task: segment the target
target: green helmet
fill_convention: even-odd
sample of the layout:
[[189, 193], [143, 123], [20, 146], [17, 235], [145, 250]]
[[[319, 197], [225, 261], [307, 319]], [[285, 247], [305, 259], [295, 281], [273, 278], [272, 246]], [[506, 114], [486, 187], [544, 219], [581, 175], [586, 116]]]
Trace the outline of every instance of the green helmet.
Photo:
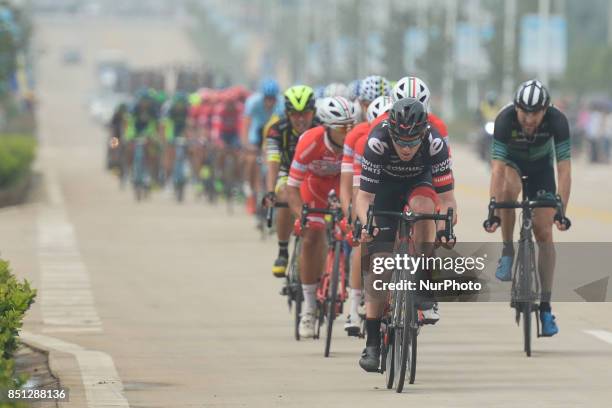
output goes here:
[[284, 94], [285, 106], [285, 110], [289, 112], [293, 111], [296, 112], [300, 112], [308, 110], [313, 110], [315, 106], [315, 98], [313, 89], [311, 87], [302, 85], [296, 85], [287, 89]]

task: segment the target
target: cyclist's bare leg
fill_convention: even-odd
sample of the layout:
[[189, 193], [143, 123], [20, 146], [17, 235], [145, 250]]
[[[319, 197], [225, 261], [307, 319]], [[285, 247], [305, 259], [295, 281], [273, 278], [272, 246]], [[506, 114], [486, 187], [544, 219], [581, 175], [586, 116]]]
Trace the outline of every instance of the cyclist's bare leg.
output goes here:
[[[351, 255], [351, 270], [355, 273], [351, 273], [350, 280], [350, 287], [353, 289], [357, 289], [361, 290], [362, 288], [361, 260], [361, 245], [353, 248]], [[355, 203], [356, 201], [356, 196], [358, 189], [357, 187], [353, 187], [352, 202]]]
[[[413, 227], [413, 235], [414, 241], [417, 246], [417, 253], [422, 253], [431, 251], [433, 243], [435, 239], [435, 229], [436, 231], [435, 223], [432, 221], [423, 220], [415, 223]], [[408, 203], [411, 210], [417, 213], [430, 214], [435, 211], [435, 204], [431, 198], [423, 196], [413, 196]], [[426, 255], [430, 255], [428, 252]]]
[[302, 246], [300, 264], [300, 279], [303, 284], [316, 284], [321, 276], [325, 263], [326, 236], [324, 229], [319, 229], [307, 228], [302, 235]]
[[539, 251], [538, 256], [538, 270], [541, 282], [542, 302], [550, 302], [550, 296], [552, 289], [556, 256], [553, 240], [552, 226], [555, 213], [555, 209], [549, 208], [534, 209], [533, 220], [535, 238], [538, 244]]
[[248, 185], [250, 191], [247, 191], [247, 211], [254, 214], [256, 210], [256, 199], [259, 188], [259, 183], [260, 179], [259, 174], [259, 166], [257, 166], [257, 155], [258, 153], [255, 145], [249, 145], [245, 150], [245, 163], [243, 176]]
[[[505, 167], [504, 187], [502, 193], [502, 197], [500, 201], [516, 201], [521, 191], [522, 187], [521, 181], [518, 172], [510, 166]], [[507, 209], [503, 210], [499, 210], [499, 215], [501, 220], [502, 240], [507, 243], [512, 242], [513, 238], [516, 214], [514, 209]]]
[[166, 179], [169, 179], [171, 176], [173, 171], [176, 154], [174, 145], [167, 143], [165, 149], [165, 171]]
[[[280, 242], [285, 242], [289, 241], [290, 235], [292, 231], [293, 223], [294, 218], [289, 208], [277, 208], [276, 215], [276, 230], [279, 243]], [[282, 202], [287, 202], [286, 185], [282, 185], [278, 190], [277, 197], [277, 201]]]
[[306, 315], [314, 313], [316, 309], [316, 292], [317, 284], [322, 273], [325, 263], [325, 259], [326, 237], [324, 229], [319, 229], [307, 228], [302, 235], [302, 251], [300, 257], [300, 277], [302, 284], [302, 289], [304, 300], [302, 311]]
[[361, 265], [361, 246], [357, 246], [352, 249], [351, 258], [351, 268], [350, 285], [351, 289], [356, 289], [361, 290], [362, 286]]
[[370, 267], [366, 273], [364, 282], [366, 295], [366, 319], [381, 319], [383, 315], [388, 299], [388, 291], [378, 291], [374, 289], [374, 282], [377, 280], [381, 280], [384, 282], [389, 282], [391, 277], [391, 272], [387, 271], [382, 274], [373, 274], [373, 266], [376, 258], [380, 258], [391, 257], [393, 253], [383, 252], [373, 254], [370, 258]]

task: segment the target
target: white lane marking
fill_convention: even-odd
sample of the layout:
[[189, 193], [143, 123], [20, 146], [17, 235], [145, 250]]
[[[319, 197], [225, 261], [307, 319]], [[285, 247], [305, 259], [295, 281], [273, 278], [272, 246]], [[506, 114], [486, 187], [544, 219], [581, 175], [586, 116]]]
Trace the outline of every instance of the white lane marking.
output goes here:
[[50, 349], [74, 355], [79, 366], [82, 380], [84, 386], [89, 408], [115, 407], [124, 408], [129, 408], [129, 404], [123, 393], [123, 385], [111, 357], [103, 352], [91, 350], [87, 350], [75, 344], [69, 343], [53, 337], [31, 333], [26, 331], [21, 331], [20, 336], [24, 341], [36, 343], [42, 346], [46, 349]]
[[584, 332], [593, 336], [601, 340], [610, 344], [612, 344], [612, 332], [607, 331], [603, 330], [584, 330]]
[[50, 205], [39, 207], [37, 222], [38, 250], [38, 258], [41, 274], [40, 303], [44, 325], [41, 331], [46, 332], [61, 331], [84, 332], [101, 331], [101, 321], [96, 310], [88, 270], [82, 261], [73, 226], [69, 221], [64, 208], [64, 200], [56, 174], [52, 170], [47, 168], [45, 172], [45, 181], [50, 200]]

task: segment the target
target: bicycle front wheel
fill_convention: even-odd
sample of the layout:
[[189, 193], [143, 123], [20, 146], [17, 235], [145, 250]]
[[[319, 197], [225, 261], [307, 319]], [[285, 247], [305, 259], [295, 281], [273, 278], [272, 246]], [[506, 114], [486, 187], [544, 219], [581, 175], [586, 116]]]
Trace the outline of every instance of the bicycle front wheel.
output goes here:
[[414, 304], [414, 298], [407, 292], [400, 292], [400, 298], [398, 304], [400, 313], [398, 313], [399, 321], [394, 333], [396, 380], [395, 384], [396, 392], [402, 393], [408, 369], [410, 378], [413, 381], [416, 368], [416, 349], [414, 346], [416, 342], [416, 308]]
[[327, 328], [325, 349], [324, 356], [329, 357], [333, 327], [334, 319], [335, 321], [338, 292], [340, 257], [342, 253], [341, 249], [342, 241], [335, 241], [333, 249], [334, 252], [333, 257], [333, 262], [330, 280], [329, 291], [327, 297]]
[[388, 325], [385, 331], [384, 331], [382, 340], [382, 345], [383, 353], [381, 353], [383, 357], [383, 368], [385, 373], [386, 379], [386, 388], [389, 389], [393, 388], [395, 371], [394, 361], [395, 359], [393, 341], [393, 332]]
[[416, 373], [417, 356], [417, 352], [418, 324], [417, 308], [413, 300], [412, 296], [408, 296], [411, 299], [410, 304], [411, 326], [410, 327], [410, 347], [409, 368], [410, 372], [409, 379], [409, 384], [414, 384]]
[[301, 282], [299, 276], [299, 259], [301, 248], [299, 237], [295, 237], [294, 241], [294, 245], [289, 266], [288, 277], [288, 294], [290, 305], [292, 301], [294, 304], [294, 335], [296, 340], [300, 341], [299, 328], [300, 318], [302, 306], [303, 296]]

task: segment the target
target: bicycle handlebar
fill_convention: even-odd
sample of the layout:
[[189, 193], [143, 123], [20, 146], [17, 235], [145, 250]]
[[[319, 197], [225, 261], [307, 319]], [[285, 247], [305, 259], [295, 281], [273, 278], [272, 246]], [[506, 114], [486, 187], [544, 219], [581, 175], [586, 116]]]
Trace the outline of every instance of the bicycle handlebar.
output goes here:
[[496, 224], [501, 224], [501, 218], [494, 213], [496, 209], [522, 209], [523, 211], [530, 210], [537, 208], [552, 208], [556, 209], [554, 220], [559, 222], [564, 225], [569, 229], [571, 225], [571, 221], [566, 217], [564, 212], [563, 203], [560, 196], [557, 194], [555, 200], [547, 199], [525, 200], [520, 202], [514, 201], [497, 202], [494, 197], [491, 198], [488, 206], [488, 216], [482, 225], [486, 230]]
[[374, 228], [373, 223], [375, 216], [383, 216], [397, 219], [412, 224], [422, 220], [445, 221], [444, 235], [449, 242], [455, 239], [453, 231], [453, 218], [454, 212], [453, 208], [448, 208], [446, 214], [435, 213], [431, 214], [423, 214], [410, 211], [374, 211], [374, 204], [370, 204], [367, 214], [367, 222], [365, 227], [366, 231], [371, 236]]
[[332, 215], [334, 223], [340, 220], [343, 218], [342, 210], [339, 208], [334, 209], [326, 208], [310, 208], [307, 204], [303, 204], [302, 208], [301, 215], [300, 223], [302, 227], [305, 227], [307, 220], [307, 216], [310, 214], [315, 213], [328, 215]]

